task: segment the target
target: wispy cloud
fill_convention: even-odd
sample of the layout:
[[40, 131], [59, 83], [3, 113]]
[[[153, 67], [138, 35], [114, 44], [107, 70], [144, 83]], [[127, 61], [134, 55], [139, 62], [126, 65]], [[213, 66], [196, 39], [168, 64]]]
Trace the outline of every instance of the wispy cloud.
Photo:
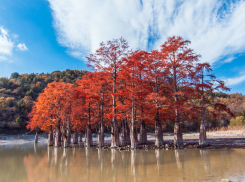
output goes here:
[[19, 35], [15, 34], [11, 35], [14, 37], [12, 38], [16, 38], [15, 39], [19, 37]]
[[14, 61], [12, 60], [11, 60], [4, 56], [0, 56], [0, 62], [11, 63]]
[[229, 78], [226, 84], [229, 86], [236, 85], [241, 83], [245, 81], [245, 75], [242, 75], [242, 76], [231, 78]]
[[225, 57], [233, 56], [235, 53], [239, 53], [245, 51], [245, 15], [244, 11], [245, 7], [245, 0], [230, 1], [210, 0], [142, 0], [144, 1], [136, 0], [107, 0], [103, 1], [95, 0], [86, 0], [82, 1], [72, 0], [49, 0], [51, 8], [53, 12], [54, 26], [57, 31], [58, 39], [59, 43], [68, 48], [68, 52], [77, 57], [79, 51], [83, 56], [95, 51], [98, 47], [100, 42], [109, 40], [123, 36], [127, 40], [133, 49], [153, 49], [158, 48], [166, 41], [169, 36], [176, 35], [192, 41], [191, 46], [195, 52], [202, 55], [202, 61], [207, 61], [211, 64]]
[[[18, 35], [13, 33], [8, 34], [8, 30], [0, 26], [0, 63], [12, 63], [13, 61], [13, 53], [14, 47], [17, 47], [19, 50], [24, 51], [28, 50], [25, 44], [24, 43], [16, 45], [18, 41], [14, 39], [18, 38]], [[13, 40], [12, 42], [11, 37], [14, 38]]]
[[234, 56], [230, 57], [224, 60], [223, 62], [225, 63], [229, 63], [233, 61], [235, 58], [236, 60], [236, 57], [232, 57]]
[[19, 44], [16, 46], [20, 49], [19, 50], [23, 51], [27, 51], [28, 49], [24, 43], [20, 44]]
[[14, 44], [10, 39], [8, 36], [8, 34], [7, 30], [3, 29], [5, 28], [0, 27], [0, 53], [2, 54], [11, 55], [12, 53], [12, 49], [13, 51]]

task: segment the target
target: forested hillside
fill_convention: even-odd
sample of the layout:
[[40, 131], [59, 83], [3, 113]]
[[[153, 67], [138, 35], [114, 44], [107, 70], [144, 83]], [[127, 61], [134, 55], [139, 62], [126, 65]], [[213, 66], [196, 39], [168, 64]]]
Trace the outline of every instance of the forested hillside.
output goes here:
[[35, 101], [38, 96], [48, 84], [54, 81], [59, 82], [71, 83], [75, 83], [75, 79], [80, 79], [88, 71], [70, 70], [68, 69], [63, 71], [55, 71], [51, 73], [45, 73], [47, 74], [42, 73], [20, 74], [16, 72], [11, 74], [10, 78], [4, 77], [0, 78], [0, 129], [9, 129], [14, 130], [22, 128], [25, 128], [28, 120], [28, 115], [31, 111], [33, 105], [33, 101]]

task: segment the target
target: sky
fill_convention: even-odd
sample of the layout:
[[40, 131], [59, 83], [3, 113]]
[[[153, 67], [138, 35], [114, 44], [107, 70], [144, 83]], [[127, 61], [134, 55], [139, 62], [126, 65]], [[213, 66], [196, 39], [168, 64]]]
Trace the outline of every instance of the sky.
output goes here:
[[208, 62], [212, 67], [213, 73], [217, 78], [225, 81], [227, 86], [231, 89], [230, 93], [245, 93], [245, 0], [102, 0], [34, 0], [0, 0], [0, 77], [10, 77], [11, 73], [15, 72], [22, 73], [44, 73], [68, 69], [89, 70], [86, 66], [86, 56], [95, 52], [101, 42], [124, 37], [128, 42], [132, 50], [142, 49], [148, 51], [159, 48], [170, 36], [181, 36], [185, 40], [191, 40], [189, 47], [196, 53], [201, 55], [200, 62]]

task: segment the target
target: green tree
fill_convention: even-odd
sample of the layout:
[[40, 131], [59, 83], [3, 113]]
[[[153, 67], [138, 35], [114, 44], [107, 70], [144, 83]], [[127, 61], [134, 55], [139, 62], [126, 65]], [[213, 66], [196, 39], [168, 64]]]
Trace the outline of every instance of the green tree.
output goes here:
[[17, 78], [20, 76], [18, 72], [13, 72], [15, 73], [12, 73], [10, 77], [13, 78], [17, 79]]

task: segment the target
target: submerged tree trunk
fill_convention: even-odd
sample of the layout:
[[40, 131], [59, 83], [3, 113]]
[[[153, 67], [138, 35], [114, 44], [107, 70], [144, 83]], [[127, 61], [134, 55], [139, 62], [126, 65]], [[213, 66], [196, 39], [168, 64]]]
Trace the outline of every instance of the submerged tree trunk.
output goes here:
[[175, 124], [174, 127], [174, 144], [177, 146], [179, 146], [183, 144], [182, 130], [181, 129], [179, 118], [176, 118]]
[[78, 134], [76, 129], [74, 130], [73, 139], [73, 144], [78, 144]]
[[140, 129], [140, 144], [146, 144], [147, 142], [147, 135], [145, 127], [145, 121], [143, 120], [141, 120]]
[[131, 145], [131, 149], [137, 149], [138, 147], [137, 131], [137, 128], [135, 126], [135, 119], [134, 112], [134, 108], [132, 105], [132, 116], [131, 120], [130, 133]]
[[48, 146], [53, 146], [54, 143], [53, 138], [53, 129], [51, 124], [50, 129], [50, 131], [48, 137]]
[[[103, 103], [101, 106], [101, 120], [99, 132], [98, 139], [98, 147], [103, 147], [104, 145], [104, 135], [103, 120], [103, 114], [104, 116], [103, 107]], [[103, 98], [102, 103], [104, 99], [104, 93], [102, 98], [102, 100]]]
[[157, 147], [161, 147], [159, 146], [163, 145], [163, 138], [162, 123], [161, 125], [160, 121], [156, 121], [155, 126], [155, 146]]
[[64, 127], [62, 127], [61, 132], [61, 142], [63, 142], [64, 141], [63, 136], [64, 131]]
[[93, 145], [92, 136], [91, 126], [89, 125], [87, 126], [86, 137], [86, 147], [91, 148], [89, 147]]
[[125, 130], [126, 128], [126, 141], [127, 145], [130, 145], [131, 144], [130, 133], [130, 126], [129, 128], [128, 123], [126, 120]]
[[67, 131], [67, 142], [68, 148], [70, 146], [71, 142], [71, 133], [70, 122], [70, 118], [68, 118], [68, 122]]
[[38, 143], [38, 129], [37, 127], [36, 132], [34, 143]]
[[100, 124], [100, 129], [98, 137], [99, 142], [98, 140], [98, 147], [103, 147], [104, 145], [104, 132], [103, 123]]
[[55, 147], [61, 147], [61, 134], [60, 127], [60, 123], [58, 123], [56, 129], [55, 145]]
[[115, 120], [113, 123], [112, 121], [111, 134], [111, 148], [117, 148], [115, 147], [119, 146], [119, 137], [118, 126]]
[[79, 133], [79, 143], [82, 143], [84, 141], [82, 139], [83, 133], [81, 130]]
[[126, 134], [126, 124], [124, 119], [123, 118], [121, 125], [121, 144], [122, 146], [126, 146], [127, 145]]

